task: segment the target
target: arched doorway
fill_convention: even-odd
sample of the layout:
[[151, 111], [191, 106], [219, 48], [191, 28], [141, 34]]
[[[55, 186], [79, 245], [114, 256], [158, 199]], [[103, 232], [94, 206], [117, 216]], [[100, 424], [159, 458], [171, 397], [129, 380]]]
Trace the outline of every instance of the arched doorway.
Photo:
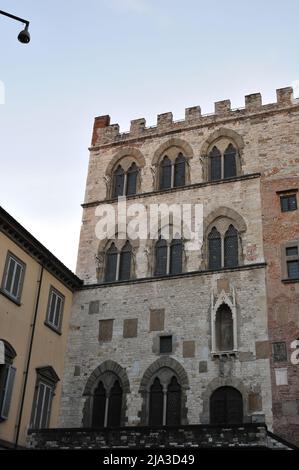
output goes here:
[[243, 401], [241, 393], [236, 389], [232, 387], [226, 386], [225, 387], [221, 387], [215, 390], [211, 396], [210, 401], [210, 424], [238, 424], [243, 422]]

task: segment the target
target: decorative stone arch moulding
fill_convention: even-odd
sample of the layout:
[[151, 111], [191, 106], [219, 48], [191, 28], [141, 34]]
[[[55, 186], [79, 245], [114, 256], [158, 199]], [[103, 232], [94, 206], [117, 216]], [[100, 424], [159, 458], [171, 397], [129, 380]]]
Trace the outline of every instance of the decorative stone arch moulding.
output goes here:
[[83, 397], [87, 397], [86, 398], [83, 408], [83, 416], [82, 423], [83, 427], [90, 427], [92, 423], [93, 401], [93, 395], [94, 391], [97, 386], [101, 376], [102, 376], [106, 373], [110, 373], [115, 375], [119, 381], [123, 392], [122, 398], [121, 421], [121, 425], [124, 425], [127, 420], [126, 414], [127, 402], [127, 396], [130, 392], [130, 385], [128, 377], [126, 371], [116, 362], [111, 360], [107, 360], [100, 365], [92, 372], [87, 381], [83, 393]]
[[159, 169], [160, 160], [167, 150], [176, 147], [180, 150], [186, 159], [186, 184], [190, 184], [190, 170], [189, 165], [190, 165], [189, 161], [194, 157], [194, 153], [192, 148], [190, 144], [186, 141], [180, 138], [172, 137], [163, 143], [158, 147], [154, 153], [152, 160], [152, 168], [154, 183], [154, 189], [159, 189], [159, 173], [158, 169]]
[[243, 217], [235, 210], [225, 206], [221, 206], [213, 211], [204, 218], [204, 233], [206, 237], [216, 219], [223, 218], [231, 219], [239, 233], [243, 233], [247, 231], [247, 226]]
[[140, 413], [139, 413], [141, 425], [148, 425], [149, 413], [150, 386], [151, 386], [153, 377], [157, 375], [161, 369], [170, 369], [177, 378], [182, 390], [181, 399], [181, 424], [188, 424], [187, 415], [188, 410], [186, 406], [187, 398], [186, 392], [189, 390], [189, 382], [187, 374], [183, 366], [176, 360], [170, 357], [161, 357], [148, 367], [144, 373], [140, 383], [139, 393], [142, 395], [142, 407]]
[[156, 259], [156, 244], [160, 236], [165, 228], [168, 227], [169, 233], [169, 239], [166, 239], [167, 245], [169, 250], [174, 235], [176, 234], [176, 227], [180, 227], [181, 235], [181, 240], [183, 244], [183, 257], [182, 270], [183, 272], [187, 270], [187, 261], [186, 244], [190, 240], [184, 236], [188, 231], [188, 227], [183, 225], [181, 219], [176, 217], [171, 213], [171, 217], [167, 218], [167, 220], [163, 217], [161, 221], [159, 221], [158, 225], [154, 225], [153, 229], [153, 233], [158, 233], [158, 238], [151, 238], [151, 234], [149, 231], [147, 237], [146, 246], [149, 255], [148, 260], [148, 271], [149, 275], [153, 276], [154, 275]]
[[237, 212], [233, 209], [223, 206], [221, 206], [207, 215], [204, 219], [204, 223], [203, 236], [204, 238], [202, 248], [202, 257], [205, 268], [208, 269], [209, 262], [208, 261], [209, 256], [208, 241], [208, 236], [210, 232], [214, 225], [217, 225], [217, 220], [222, 219], [225, 226], [225, 230], [220, 230], [222, 238], [225, 232], [231, 223], [234, 226], [238, 233], [238, 248], [239, 264], [243, 265], [244, 261], [242, 236], [247, 230], [247, 226], [245, 221], [243, 217]]
[[134, 278], [136, 274], [136, 257], [140, 244], [139, 238], [132, 240], [128, 238], [118, 239], [117, 237], [119, 234], [118, 228], [116, 225], [115, 232], [115, 238], [104, 239], [99, 242], [98, 248], [97, 252], [95, 256], [96, 270], [96, 277], [99, 282], [103, 281], [104, 277], [105, 270], [106, 264], [106, 252], [112, 243], [114, 243], [119, 253], [128, 240], [132, 248], [131, 273], [131, 278]]
[[243, 400], [243, 419], [245, 424], [251, 422], [251, 418], [248, 411], [249, 407], [248, 398], [249, 392], [248, 388], [244, 385], [242, 381], [235, 377], [229, 376], [231, 377], [217, 377], [207, 384], [203, 391], [202, 396], [203, 407], [199, 419], [201, 424], [210, 424], [210, 399], [214, 391], [221, 387], [226, 386], [232, 387], [236, 389], [241, 393]]
[[221, 127], [210, 134], [203, 144], [201, 148], [200, 155], [200, 159], [202, 164], [203, 172], [203, 180], [207, 182], [209, 177], [208, 166], [208, 152], [213, 143], [216, 142], [222, 138], [227, 139], [235, 145], [237, 149], [237, 156], [236, 160], [237, 166], [237, 175], [242, 175], [243, 156], [244, 142], [243, 138], [240, 134], [235, 131], [231, 129]]

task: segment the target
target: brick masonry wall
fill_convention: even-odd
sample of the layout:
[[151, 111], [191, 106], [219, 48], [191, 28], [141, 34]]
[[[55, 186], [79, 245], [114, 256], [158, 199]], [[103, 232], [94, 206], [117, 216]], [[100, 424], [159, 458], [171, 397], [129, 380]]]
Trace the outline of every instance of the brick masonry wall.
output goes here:
[[[262, 187], [264, 245], [265, 255], [267, 262], [267, 281], [269, 332], [270, 343], [285, 342], [287, 350], [287, 357], [281, 361], [276, 361], [272, 353], [271, 362], [272, 372], [271, 370], [273, 397], [274, 431], [294, 443], [299, 443], [299, 365], [293, 365], [290, 360], [292, 352], [291, 343], [299, 337], [299, 282], [287, 284], [281, 281], [285, 277], [282, 248], [285, 243], [299, 240], [299, 223], [298, 210], [290, 212], [281, 212], [279, 195], [276, 191], [281, 191], [299, 188], [299, 176], [291, 175], [285, 179], [281, 177], [263, 180]], [[286, 380], [285, 385], [277, 385], [276, 372], [285, 368]]]

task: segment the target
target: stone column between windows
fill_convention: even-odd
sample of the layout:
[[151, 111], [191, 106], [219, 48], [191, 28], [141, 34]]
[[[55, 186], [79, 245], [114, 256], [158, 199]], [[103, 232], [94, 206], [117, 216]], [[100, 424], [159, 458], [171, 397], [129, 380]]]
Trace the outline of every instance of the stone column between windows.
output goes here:
[[163, 387], [163, 426], [167, 425], [166, 424], [167, 418], [166, 412], [167, 414], [167, 387], [165, 384]]
[[167, 257], [166, 272], [167, 276], [170, 272], [170, 246], [168, 242], [167, 245]]
[[120, 260], [120, 254], [118, 251], [117, 257], [116, 272], [116, 281], [118, 281], [119, 277]]
[[127, 173], [124, 174], [124, 179], [123, 192], [123, 196], [126, 196], [127, 192]]
[[175, 165], [173, 164], [171, 164], [171, 188], [175, 187], [174, 186], [174, 175]]
[[107, 427], [108, 423], [108, 416], [109, 400], [109, 395], [107, 395], [105, 399], [105, 406], [104, 423], [104, 427]]

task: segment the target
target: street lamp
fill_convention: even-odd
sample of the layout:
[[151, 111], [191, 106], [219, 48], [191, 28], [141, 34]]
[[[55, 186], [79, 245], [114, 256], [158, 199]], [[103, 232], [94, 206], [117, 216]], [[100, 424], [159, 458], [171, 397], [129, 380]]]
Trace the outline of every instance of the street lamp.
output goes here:
[[30, 42], [30, 35], [28, 30], [29, 26], [29, 21], [25, 20], [21, 18], [6, 12], [0, 10], [0, 14], [8, 17], [21, 22], [24, 24], [25, 24], [25, 28], [20, 32], [18, 36], [18, 40], [22, 43], [26, 44]]

